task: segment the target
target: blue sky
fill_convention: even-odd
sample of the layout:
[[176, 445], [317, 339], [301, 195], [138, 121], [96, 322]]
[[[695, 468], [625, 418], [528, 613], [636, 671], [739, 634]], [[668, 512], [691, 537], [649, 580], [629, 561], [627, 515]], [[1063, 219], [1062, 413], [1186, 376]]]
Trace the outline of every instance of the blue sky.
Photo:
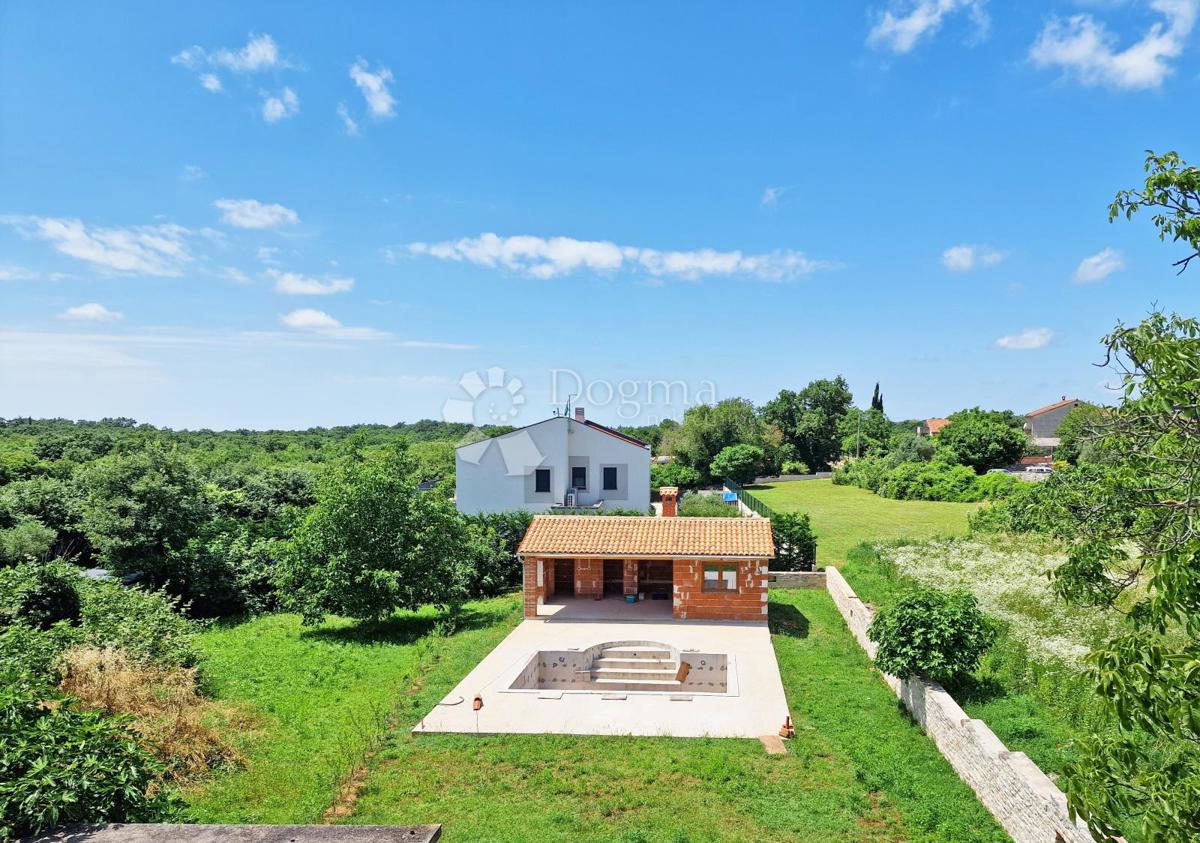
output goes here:
[[[1116, 190], [1138, 184], [1144, 149], [1175, 150], [1197, 162], [1198, 0], [1008, 3], [973, 0], [887, 0], [863, 4], [295, 4], [3, 3], [0, 19], [0, 416], [118, 416], [181, 427], [288, 427], [440, 418], [445, 404], [479, 393], [459, 378], [492, 367], [523, 401], [514, 422], [536, 421], [573, 390], [569, 369], [583, 380], [590, 417], [618, 424], [680, 414], [686, 400], [743, 396], [759, 402], [816, 378], [843, 374], [864, 404], [878, 379], [892, 418], [936, 416], [971, 404], [1025, 411], [1065, 395], [1103, 399], [1098, 339], [1119, 320], [1135, 320], [1153, 304], [1196, 315], [1197, 281], [1170, 268], [1185, 249], [1158, 241], [1147, 219], [1109, 225], [1105, 208]], [[670, 402], [647, 395], [646, 381], [675, 383]], [[623, 388], [632, 401], [605, 400]]]

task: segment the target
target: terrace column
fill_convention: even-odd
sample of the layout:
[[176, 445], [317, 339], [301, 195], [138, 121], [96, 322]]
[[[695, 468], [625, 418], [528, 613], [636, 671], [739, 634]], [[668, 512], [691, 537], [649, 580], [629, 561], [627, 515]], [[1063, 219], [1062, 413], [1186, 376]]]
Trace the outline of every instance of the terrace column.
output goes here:
[[638, 561], [634, 559], [625, 559], [623, 564], [624, 594], [627, 596], [632, 595], [636, 595], [638, 591]]

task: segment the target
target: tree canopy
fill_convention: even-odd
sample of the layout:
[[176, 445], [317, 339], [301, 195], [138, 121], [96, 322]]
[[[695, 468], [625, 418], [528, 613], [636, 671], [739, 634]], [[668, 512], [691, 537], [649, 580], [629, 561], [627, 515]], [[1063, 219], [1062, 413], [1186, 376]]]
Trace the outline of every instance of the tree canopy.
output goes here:
[[832, 379], [815, 380], [798, 392], [784, 389], [763, 408], [764, 417], [781, 431], [784, 444], [791, 447], [791, 457], [803, 461], [816, 470], [827, 468], [839, 456], [841, 449], [840, 424], [852, 407], [853, 397], [844, 378], [838, 376]]

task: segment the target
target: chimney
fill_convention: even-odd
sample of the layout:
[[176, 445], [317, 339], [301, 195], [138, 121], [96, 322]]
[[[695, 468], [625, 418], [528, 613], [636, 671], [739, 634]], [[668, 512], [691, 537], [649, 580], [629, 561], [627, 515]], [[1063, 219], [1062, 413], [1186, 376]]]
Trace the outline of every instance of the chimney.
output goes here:
[[576, 406], [574, 409], [574, 418], [576, 422], [581, 423], [585, 423], [585, 409], [581, 406]]
[[662, 506], [661, 517], [675, 517], [677, 514], [677, 507], [679, 492], [678, 487], [668, 486], [659, 489]]

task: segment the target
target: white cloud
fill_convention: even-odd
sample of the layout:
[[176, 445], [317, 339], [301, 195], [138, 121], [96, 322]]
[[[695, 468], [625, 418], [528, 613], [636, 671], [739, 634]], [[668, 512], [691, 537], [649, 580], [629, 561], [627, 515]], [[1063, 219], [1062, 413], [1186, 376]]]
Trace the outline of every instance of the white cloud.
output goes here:
[[353, 327], [345, 326], [339, 321], [323, 311], [308, 308], [293, 311], [280, 317], [281, 323], [287, 327], [297, 331], [313, 333], [321, 336], [339, 339], [364, 340], [384, 339], [390, 337], [389, 333], [366, 327]]
[[275, 247], [262, 246], [257, 249], [256, 256], [258, 260], [262, 263], [270, 265], [277, 265], [281, 262], [278, 260], [279, 248]]
[[1172, 71], [1170, 61], [1180, 55], [1196, 22], [1200, 0], [1153, 0], [1148, 5], [1165, 19], [1154, 22], [1142, 37], [1122, 50], [1116, 49], [1118, 38], [1090, 14], [1077, 14], [1065, 19], [1055, 18], [1047, 23], [1029, 51], [1029, 58], [1034, 65], [1041, 68], [1056, 67], [1085, 85], [1108, 85], [1122, 89], [1157, 88]]
[[208, 178], [207, 172], [197, 165], [187, 164], [182, 169], [179, 177], [182, 181], [189, 182], [195, 182]]
[[89, 303], [69, 308], [60, 314], [57, 318], [69, 321], [76, 321], [100, 323], [117, 322], [125, 317], [123, 313], [110, 310], [100, 303]]
[[[265, 204], [253, 199], [233, 199], [223, 198], [215, 201], [214, 206], [222, 211], [220, 221], [234, 227], [250, 229], [267, 229], [300, 222], [296, 211], [278, 204]], [[260, 249], [260, 260], [262, 254]]]
[[11, 281], [17, 281], [36, 280], [41, 277], [40, 273], [19, 266], [13, 265], [0, 264], [0, 282]]
[[172, 63], [197, 71], [200, 83], [207, 90], [215, 93], [222, 90], [222, 82], [214, 72], [201, 72], [204, 67], [218, 68], [241, 74], [259, 72], [288, 66], [280, 57], [277, 44], [269, 34], [255, 36], [252, 32], [246, 45], [239, 49], [219, 48], [213, 51], [208, 51], [199, 46], [188, 47], [170, 58]]
[[1125, 268], [1124, 259], [1120, 252], [1111, 248], [1105, 248], [1098, 253], [1083, 259], [1078, 266], [1074, 274], [1075, 283], [1086, 284], [1099, 282], [1111, 274]]
[[275, 291], [290, 295], [327, 295], [350, 291], [354, 285], [354, 279], [347, 277], [337, 277], [323, 280], [291, 272], [282, 272], [271, 268], [266, 274], [275, 280]]
[[248, 285], [253, 283], [252, 279], [245, 273], [234, 267], [227, 266], [222, 269], [221, 273], [221, 277], [231, 282], [243, 285]]
[[942, 263], [948, 269], [955, 272], [964, 272], [979, 268], [994, 267], [1004, 260], [1007, 254], [989, 246], [980, 244], [960, 244], [946, 249], [942, 255]]
[[394, 116], [395, 101], [386, 84], [394, 79], [392, 73], [388, 68], [381, 66], [373, 73], [368, 70], [367, 62], [360, 58], [350, 67], [350, 76], [364, 96], [370, 113], [378, 119]]
[[347, 108], [344, 103], [339, 103], [337, 107], [337, 113], [343, 123], [346, 133], [351, 136], [358, 136], [361, 130], [359, 124], [351, 117]]
[[176, 224], [163, 224], [114, 228], [90, 227], [78, 219], [29, 216], [8, 216], [0, 218], [0, 222], [13, 225], [25, 238], [49, 241], [59, 252], [109, 270], [124, 273], [157, 276], [179, 276], [183, 266], [192, 259], [185, 240], [194, 232]]
[[[739, 251], [720, 252], [712, 249], [669, 251], [620, 245], [607, 241], [585, 241], [567, 237], [544, 238], [528, 235], [501, 237], [493, 233], [485, 233], [477, 237], [429, 244], [418, 242], [405, 246], [408, 253], [517, 271], [534, 277], [546, 279], [584, 269], [596, 271], [614, 271], [622, 269], [640, 269], [657, 278], [670, 277], [693, 280], [712, 275], [745, 275], [775, 281], [792, 279], [818, 270], [836, 268], [832, 262], [813, 260], [798, 251], [782, 250], [760, 255], [747, 255]], [[394, 251], [385, 249], [385, 255], [396, 256]]]
[[793, 188], [790, 186], [767, 186], [764, 190], [760, 201], [762, 206], [767, 207], [772, 207], [776, 206], [783, 195]]
[[1053, 338], [1054, 334], [1052, 330], [1047, 328], [1029, 328], [1019, 333], [1000, 337], [992, 344], [997, 348], [1008, 350], [1034, 350], [1046, 347]]
[[299, 113], [299, 98], [290, 87], [286, 87], [277, 95], [272, 95], [264, 91], [259, 93], [264, 99], [262, 107], [262, 118], [269, 123], [274, 123]]
[[979, 40], [986, 36], [990, 25], [990, 20], [985, 10], [986, 0], [913, 0], [902, 4], [897, 2], [880, 16], [868, 34], [868, 44], [883, 47], [897, 53], [908, 53], [923, 39], [931, 38], [940, 28], [945, 18], [956, 13], [966, 11], [975, 27], [974, 39]]

